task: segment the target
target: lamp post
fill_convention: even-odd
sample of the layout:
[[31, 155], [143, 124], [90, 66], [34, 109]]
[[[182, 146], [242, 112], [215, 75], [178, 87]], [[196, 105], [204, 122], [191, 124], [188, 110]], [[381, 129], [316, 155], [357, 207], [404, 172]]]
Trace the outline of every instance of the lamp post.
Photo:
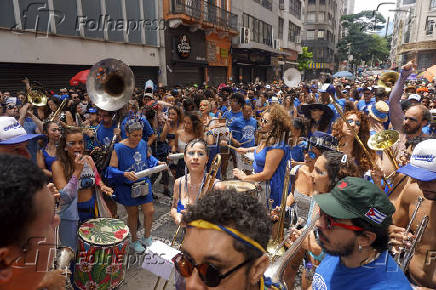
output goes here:
[[376, 24], [377, 20], [376, 13], [377, 13], [379, 8], [383, 5], [397, 4], [395, 3], [397, 2], [383, 2], [379, 4], [378, 5], [376, 9], [377, 10], [373, 10], [374, 24], [374, 32], [376, 29]]

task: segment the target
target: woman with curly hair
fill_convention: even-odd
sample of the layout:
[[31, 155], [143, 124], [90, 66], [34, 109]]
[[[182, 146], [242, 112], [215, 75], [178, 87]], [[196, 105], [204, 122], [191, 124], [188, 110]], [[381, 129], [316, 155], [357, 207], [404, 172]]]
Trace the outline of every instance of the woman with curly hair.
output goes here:
[[269, 106], [263, 114], [260, 123], [260, 127], [259, 131], [262, 135], [261, 139], [257, 147], [243, 148], [238, 148], [237, 152], [242, 153], [253, 151], [255, 159], [253, 163], [255, 174], [247, 175], [241, 170], [236, 168], [233, 171], [234, 176], [239, 179], [245, 181], [259, 182], [266, 181], [267, 187], [267, 192], [266, 197], [273, 200], [272, 208], [279, 206], [281, 201], [281, 196], [283, 187], [286, 164], [290, 156], [290, 149], [284, 140], [288, 140], [288, 136], [291, 130], [291, 120], [289, 115], [282, 105], [274, 104], [276, 105]]
[[[333, 124], [332, 135], [338, 139], [339, 143], [339, 151], [340, 151], [354, 158], [362, 173], [364, 173], [370, 169], [371, 169], [369, 158], [366, 154], [350, 129], [348, 125], [350, 125], [358, 135], [365, 147], [370, 136], [369, 129], [369, 124], [368, 117], [363, 112], [357, 111], [347, 111], [344, 115], [347, 125], [341, 117]], [[371, 155], [372, 154], [371, 150], [367, 148]], [[374, 156], [369, 157], [374, 159]]]

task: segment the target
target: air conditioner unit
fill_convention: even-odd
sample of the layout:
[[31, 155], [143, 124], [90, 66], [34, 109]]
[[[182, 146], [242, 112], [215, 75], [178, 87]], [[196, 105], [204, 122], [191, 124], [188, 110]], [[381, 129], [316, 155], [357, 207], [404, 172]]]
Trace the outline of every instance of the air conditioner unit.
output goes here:
[[281, 39], [274, 39], [273, 46], [274, 49], [280, 49], [282, 47], [281, 43]]
[[245, 44], [250, 42], [251, 32], [250, 34], [250, 29], [247, 27], [241, 27], [240, 34], [240, 41], [241, 43], [245, 43]]

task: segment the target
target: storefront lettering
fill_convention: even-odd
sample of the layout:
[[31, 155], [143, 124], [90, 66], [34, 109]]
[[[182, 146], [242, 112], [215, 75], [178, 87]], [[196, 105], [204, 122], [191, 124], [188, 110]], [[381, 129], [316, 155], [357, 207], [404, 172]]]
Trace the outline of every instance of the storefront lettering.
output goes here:
[[183, 34], [179, 37], [179, 39], [177, 45], [177, 54], [178, 54], [180, 58], [185, 59], [189, 57], [191, 52], [191, 46], [190, 41], [187, 35]]

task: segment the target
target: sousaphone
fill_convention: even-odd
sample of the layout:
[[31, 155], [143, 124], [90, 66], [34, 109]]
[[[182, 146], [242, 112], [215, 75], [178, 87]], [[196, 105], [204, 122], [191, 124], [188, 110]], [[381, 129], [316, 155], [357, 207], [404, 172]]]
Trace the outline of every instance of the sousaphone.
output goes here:
[[101, 109], [107, 111], [117, 111], [127, 104], [134, 90], [135, 84], [134, 74], [130, 68], [126, 64], [121, 61], [116, 59], [109, 58], [97, 62], [90, 70], [86, 83], [88, 94], [95, 105]]

